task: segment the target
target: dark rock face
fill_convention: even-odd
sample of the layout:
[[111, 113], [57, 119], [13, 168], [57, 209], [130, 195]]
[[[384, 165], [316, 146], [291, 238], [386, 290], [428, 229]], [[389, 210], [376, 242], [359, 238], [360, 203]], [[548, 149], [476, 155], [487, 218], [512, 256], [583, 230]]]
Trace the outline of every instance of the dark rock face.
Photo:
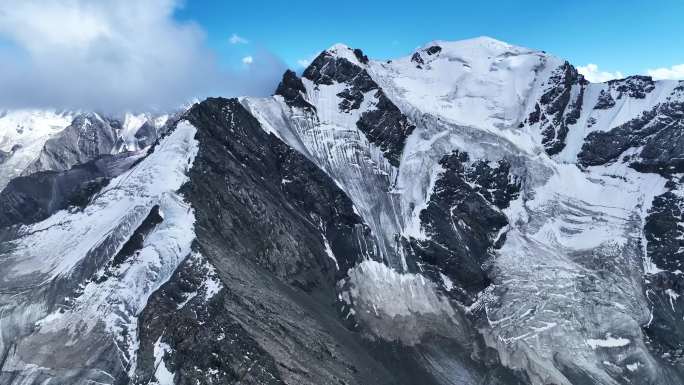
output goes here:
[[434, 55], [440, 53], [442, 50], [443, 49], [439, 46], [435, 46], [437, 45], [433, 46], [432, 46], [426, 49], [425, 52], [429, 55]]
[[425, 61], [422, 56], [420, 52], [424, 52], [426, 55], [431, 56], [439, 54], [443, 49], [439, 46], [435, 45], [414, 53], [411, 58], [412, 62], [416, 63], [416, 68], [423, 68]]
[[640, 154], [640, 158], [637, 162], [636, 168], [644, 170], [649, 170], [653, 172], [667, 169], [667, 172], [682, 172], [684, 169], [684, 130], [684, 102], [672, 102], [661, 105], [659, 112], [658, 121], [653, 123], [660, 127], [665, 126], [652, 137], [647, 140]]
[[345, 58], [335, 56], [329, 52], [325, 51], [315, 58], [313, 62], [306, 69], [303, 74], [303, 77], [308, 79], [317, 84], [331, 85], [335, 83], [348, 83], [359, 89], [370, 89], [377, 88], [377, 84], [373, 81], [365, 70], [351, 62]]
[[340, 111], [348, 112], [360, 108], [366, 93], [375, 91], [374, 96], [377, 100], [374, 109], [363, 112], [356, 126], [366, 135], [369, 141], [379, 147], [392, 165], [398, 166], [406, 139], [416, 127], [409, 122], [407, 117], [389, 99], [381, 88], [370, 76], [367, 71], [344, 58], [334, 56], [327, 52], [322, 52], [305, 71], [303, 76], [316, 84], [325, 85], [330, 85], [334, 83], [343, 83], [347, 85], [346, 89], [336, 95], [342, 99], [339, 105]]
[[606, 132], [593, 132], [588, 135], [578, 157], [580, 163], [584, 166], [591, 166], [604, 164], [616, 161], [628, 148], [643, 146], [639, 154], [633, 159], [624, 159], [630, 162], [630, 166], [642, 172], [655, 172], [664, 174], [684, 171], [684, 141], [683, 132], [684, 103], [678, 102], [669, 102], [658, 105], [651, 110], [644, 112], [641, 116], [611, 130]]
[[[344, 326], [336, 305], [336, 281], [345, 276], [348, 269], [364, 258], [376, 258], [369, 230], [353, 212], [351, 202], [329, 177], [303, 156], [261, 129], [257, 121], [236, 100], [209, 99], [191, 108], [186, 117], [198, 130], [196, 136], [200, 149], [190, 173], [190, 181], [181, 191], [195, 210], [197, 242], [195, 249], [215, 271], [224, 288], [209, 300], [202, 300], [200, 281], [207, 275], [189, 259], [149, 302], [139, 323], [141, 360], [136, 374], [138, 383], [146, 383], [154, 372], [151, 353], [158, 338], [172, 348], [169, 359], [177, 383], [185, 384], [208, 378], [208, 383], [240, 382], [257, 384], [266, 383], [318, 384], [333, 381], [337, 383], [383, 384], [408, 383], [401, 376], [407, 369], [391, 368], [368, 354], [362, 339]], [[177, 306], [188, 298], [190, 292], [200, 292], [179, 311]], [[425, 383], [433, 383], [429, 375], [424, 375]], [[217, 342], [222, 334], [226, 336], [223, 343]], [[421, 371], [416, 364], [412, 370]]]
[[163, 221], [163, 217], [160, 215], [159, 206], [154, 205], [147, 216], [140, 225], [112, 259], [112, 264], [115, 268], [120, 265], [128, 258], [143, 248], [145, 238], [153, 231], [155, 227]]
[[[245, 384], [282, 384], [275, 361], [226, 310], [227, 302], [239, 300], [223, 289], [212, 296], [204, 283], [207, 277], [215, 275], [202, 257], [194, 256], [185, 260], [169, 281], [149, 299], [147, 307], [140, 316], [139, 338], [141, 342], [135, 376], [131, 382], [137, 384], [147, 384], [153, 379], [158, 365], [165, 365], [175, 374], [174, 379], [175, 384], [194, 384], [198, 382], [208, 384], [240, 383]], [[155, 362], [154, 346], [158, 341], [167, 345], [172, 349], [164, 355], [163, 363]]]
[[316, 109], [312, 105], [305, 100], [304, 95], [306, 94], [306, 90], [301, 80], [294, 71], [287, 70], [284, 74], [281, 82], [274, 93], [283, 97], [286, 103], [290, 106], [314, 111]]
[[409, 122], [407, 117], [389, 100], [380, 88], [375, 95], [378, 100], [375, 110], [371, 110], [363, 113], [360, 119], [357, 123], [357, 127], [366, 134], [369, 141], [379, 146], [390, 163], [398, 167], [404, 146], [406, 140], [416, 127]]
[[679, 365], [684, 364], [684, 324], [680, 321], [684, 315], [684, 307], [678, 297], [684, 294], [684, 276], [682, 275], [684, 258], [684, 199], [673, 191], [681, 188], [682, 180], [668, 182], [668, 186], [673, 189], [655, 198], [644, 226], [644, 232], [647, 242], [647, 252], [652, 262], [662, 270], [648, 277], [646, 284], [647, 295], [653, 306], [653, 319], [645, 328], [646, 334], [649, 338], [649, 347], [660, 357], [670, 364]]
[[145, 122], [136, 132], [134, 136], [138, 142], [139, 148], [144, 148], [150, 146], [156, 142], [160, 135], [160, 133], [154, 125], [149, 122]]
[[508, 208], [511, 201], [515, 200], [519, 196], [520, 190], [520, 183], [512, 179], [510, 171], [511, 166], [509, 162], [505, 160], [501, 160], [492, 165], [491, 163], [479, 160], [465, 169], [466, 180], [474, 184], [474, 189], [489, 202], [500, 209]]
[[339, 109], [345, 112], [349, 112], [353, 110], [359, 109], [364, 99], [363, 93], [357, 89], [346, 89], [336, 95], [343, 99], [339, 104]]
[[[217, 221], [213, 218], [221, 209], [216, 202], [207, 202], [207, 197], [221, 193], [216, 199], [239, 211], [234, 216], [258, 220], [273, 211], [285, 210], [293, 219], [290, 224], [275, 221], [251, 228], [247, 233], [242, 234], [244, 225], [224, 219], [225, 223], [211, 223], [217, 230], [238, 232], [233, 238], [239, 241], [237, 246], [267, 269], [282, 278], [296, 281], [300, 273], [303, 286], [325, 282], [336, 275], [334, 265], [323, 249], [321, 232], [329, 239], [333, 252], [340, 255], [338, 262], [342, 272], [355, 264], [368, 251], [355, 248], [357, 235], [363, 236], [368, 230], [353, 212], [351, 201], [325, 174], [302, 155], [287, 146], [275, 137], [264, 132], [257, 121], [236, 100], [210, 99], [188, 111], [186, 118], [199, 129], [200, 154], [191, 173], [192, 182], [188, 187], [187, 196], [198, 212], [198, 223], [202, 220], [200, 209], [208, 205], [207, 221]], [[298, 259], [269, 257], [270, 252], [286, 253], [287, 245], [298, 229], [310, 243], [307, 253], [297, 248]], [[224, 174], [219, 176], [221, 181], [209, 180], [197, 171], [207, 166], [204, 162], [222, 162], [210, 164], [215, 168], [222, 165]], [[209, 188], [198, 181], [214, 184], [216, 189], [200, 195], [198, 190]], [[240, 179], [258, 179], [249, 185]], [[255, 194], [265, 194], [255, 204]], [[341, 237], [340, 233], [349, 234], [349, 239]], [[320, 274], [323, 269], [329, 274]], [[257, 175], [250, 178], [249, 173]]]
[[482, 265], [491, 255], [489, 251], [503, 243], [504, 236], [497, 238], [498, 232], [508, 224], [507, 218], [499, 209], [505, 208], [519, 194], [519, 185], [509, 179], [510, 164], [503, 160], [492, 166], [484, 161], [477, 161], [472, 164], [468, 164], [469, 159], [466, 153], [456, 152], [444, 157], [440, 162], [445, 170], [435, 186], [427, 207], [420, 213], [421, 223], [430, 240], [426, 241], [413, 240], [409, 241], [409, 248], [424, 270], [428, 266], [436, 267], [449, 277], [462, 292], [455, 293], [456, 298], [466, 303], [471, 303], [474, 299], [474, 295], [486, 287], [489, 282]]
[[655, 83], [649, 76], [633, 76], [623, 79], [607, 81], [607, 89], [601, 90], [596, 104], [593, 109], [602, 110], [612, 108], [616, 103], [616, 99], [621, 99], [624, 97], [628, 97], [638, 99], [644, 99], [648, 93], [652, 92], [655, 88]]
[[353, 49], [353, 52], [358, 61], [359, 60], [362, 64], [368, 64], [369, 60], [367, 56], [365, 55], [361, 49], [355, 48], [357, 49]]
[[100, 284], [110, 278], [116, 279], [116, 269], [131, 259], [139, 256], [139, 252], [143, 248], [145, 239], [159, 224], [163, 222], [163, 218], [160, 213], [160, 207], [156, 204], [150, 210], [143, 222], [139, 225], [122, 246], [120, 250], [115, 254], [102, 270], [97, 273], [91, 280]]
[[43, 171], [13, 179], [0, 194], [0, 227], [4, 227], [19, 224], [29, 224], [45, 219], [57, 211], [70, 207], [84, 207], [95, 194], [113, 178], [132, 166], [139, 157], [132, 157], [126, 154], [115, 156], [107, 155], [81, 165], [75, 166], [68, 170], [59, 172], [53, 171]]
[[363, 93], [379, 89], [379, 86], [371, 78], [365, 70], [344, 58], [338, 58], [327, 52], [324, 52], [316, 58], [308, 68], [304, 72], [303, 76], [317, 84], [331, 85], [335, 83], [345, 83], [349, 86], [337, 95], [344, 100], [338, 105], [341, 111], [349, 112], [351, 110], [359, 108], [364, 98]]
[[38, 158], [24, 171], [22, 175], [28, 175], [40, 171], [50, 170], [57, 171], [64, 171], [78, 164], [82, 164], [95, 159], [101, 155], [111, 153], [117, 141], [116, 131], [120, 128], [120, 122], [113, 120], [105, 119], [94, 113], [77, 115], [70, 126], [46, 142]]
[[611, 94], [610, 91], [602, 90], [601, 91], [599, 95], [598, 100], [594, 108], [595, 109], [599, 109], [599, 110], [612, 108], [616, 103]]
[[646, 95], [655, 89], [655, 83], [650, 76], [635, 75], [624, 79], [612, 80], [608, 82], [609, 86], [615, 89], [619, 93], [617, 97], [619, 100], [625, 95], [633, 98], [642, 99], [646, 97]]
[[[539, 110], [539, 116], [530, 116], [529, 120], [534, 122], [538, 119], [541, 123], [540, 128], [542, 132], [542, 142], [548, 155], [554, 155], [560, 153], [566, 145], [565, 141], [569, 130], [568, 126], [576, 123], [580, 114], [586, 82], [573, 66], [566, 62], [563, 66], [559, 67], [550, 78], [551, 86], [541, 97], [534, 114]], [[571, 100], [573, 86], [579, 86], [580, 90], [578, 95], [575, 99]]]
[[637, 145], [645, 138], [654, 133], [658, 129], [654, 126], [647, 125], [656, 117], [657, 113], [656, 109], [646, 112], [640, 117], [630, 121], [607, 132], [592, 132], [586, 138], [578, 157], [581, 164], [585, 166], [599, 165], [614, 161], [625, 151], [631, 147]]
[[[679, 249], [684, 246], [682, 238], [684, 234], [684, 227], [681, 222], [684, 218], [684, 199], [678, 196], [672, 191], [668, 191], [654, 199], [644, 228], [647, 241], [648, 241], [648, 251], [651, 256], [653, 263], [669, 271], [674, 271], [684, 267], [684, 250]], [[675, 182], [669, 182], [670, 186]]]
[[424, 64], [424, 61], [421, 56], [420, 53], [416, 52], [412, 55], [411, 60], [411, 61], [417, 63], [418, 67], [420, 67], [420, 65]]

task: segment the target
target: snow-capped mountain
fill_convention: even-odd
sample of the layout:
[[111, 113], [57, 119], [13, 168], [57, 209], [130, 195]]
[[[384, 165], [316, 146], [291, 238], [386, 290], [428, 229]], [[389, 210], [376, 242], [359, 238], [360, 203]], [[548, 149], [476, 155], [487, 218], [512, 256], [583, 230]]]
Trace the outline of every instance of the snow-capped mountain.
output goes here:
[[513, 46], [487, 37], [456, 42], [433, 41], [403, 59], [371, 61], [362, 51], [338, 44], [322, 52], [300, 76], [288, 70], [271, 98], [210, 98], [171, 118], [132, 114], [118, 120], [91, 113], [8, 112], [0, 118], [0, 240], [0, 383], [269, 384], [684, 384], [684, 321], [682, 261], [684, 83], [637, 76], [605, 83], [588, 83], [570, 63], [541, 51]]
[[35, 157], [49, 137], [61, 131], [70, 124], [73, 119], [74, 114], [69, 112], [62, 112], [43, 110], [17, 110], [0, 112], [0, 188], [4, 188], [10, 180], [21, 173]]

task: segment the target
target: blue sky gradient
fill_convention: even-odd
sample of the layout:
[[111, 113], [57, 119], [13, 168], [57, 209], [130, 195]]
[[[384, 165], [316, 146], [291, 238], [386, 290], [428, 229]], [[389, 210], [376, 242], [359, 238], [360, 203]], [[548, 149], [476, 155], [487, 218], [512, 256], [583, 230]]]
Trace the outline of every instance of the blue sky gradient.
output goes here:
[[[290, 66], [296, 68], [298, 60], [305, 59], [337, 42], [361, 48], [373, 58], [388, 58], [402, 56], [412, 51], [415, 47], [435, 39], [456, 40], [485, 35], [518, 45], [545, 50], [579, 65], [595, 63], [603, 70], [620, 71], [625, 74], [644, 73], [648, 68], [667, 67], [684, 63], [684, 1], [671, 0], [657, 1], [613, 0], [533, 1], [330, 1], [310, 0], [293, 2], [256, 0], [247, 1], [188, 0], [175, 16], [180, 20], [197, 22], [206, 32], [209, 43], [225, 63], [237, 63], [257, 47], [265, 49], [280, 57]], [[234, 33], [249, 40], [250, 44], [229, 44], [228, 39]]]

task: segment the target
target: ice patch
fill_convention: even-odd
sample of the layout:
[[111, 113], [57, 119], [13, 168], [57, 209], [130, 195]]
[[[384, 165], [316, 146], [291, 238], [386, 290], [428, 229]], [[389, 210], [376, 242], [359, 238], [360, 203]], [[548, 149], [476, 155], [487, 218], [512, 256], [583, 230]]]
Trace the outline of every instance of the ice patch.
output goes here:
[[443, 313], [448, 316], [455, 314], [447, 299], [439, 296], [433, 282], [418, 274], [400, 273], [377, 261], [368, 260], [349, 270], [350, 294], [355, 303], [364, 303], [368, 305], [390, 317], [415, 314], [438, 314]]
[[205, 301], [207, 301], [214, 297], [224, 286], [220, 280], [216, 271], [214, 267], [211, 263], [207, 262], [206, 265], [208, 269], [206, 279], [204, 283], [205, 289]]
[[155, 371], [155, 375], [156, 381], [151, 382], [151, 384], [162, 385], [174, 385], [174, 374], [170, 371], [168, 369], [164, 361], [164, 354], [169, 354], [173, 351], [168, 344], [161, 342], [161, 335], [154, 345]]
[[672, 311], [675, 312], [675, 309], [674, 304], [680, 296], [680, 295], [673, 290], [669, 288], [665, 290], [665, 293], [668, 295], [669, 301], [671, 305]]
[[326, 237], [324, 235], [323, 237], [324, 245], [326, 253], [331, 260], [335, 263], [336, 270], [339, 270], [339, 265], [337, 260], [332, 250]]
[[593, 349], [602, 348], [614, 348], [623, 347], [628, 345], [632, 342], [629, 339], [620, 337], [613, 337], [609, 332], [604, 339], [586, 339], [587, 344]]
[[440, 277], [442, 280], [445, 290], [448, 292], [452, 290], [454, 286], [453, 283], [449, 277], [440, 272]]

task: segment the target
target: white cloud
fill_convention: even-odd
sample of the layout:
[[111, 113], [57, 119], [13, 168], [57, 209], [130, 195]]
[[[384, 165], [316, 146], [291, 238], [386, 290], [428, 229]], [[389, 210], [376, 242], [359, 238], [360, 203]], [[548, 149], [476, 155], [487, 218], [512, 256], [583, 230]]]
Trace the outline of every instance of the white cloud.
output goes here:
[[253, 63], [254, 61], [253, 57], [251, 56], [246, 56], [242, 58], [242, 63], [246, 65], [249, 65]]
[[301, 67], [305, 68], [306, 67], [311, 63], [311, 61], [307, 59], [299, 59], [298, 61], [297, 59], [297, 64]]
[[664, 79], [677, 80], [684, 79], [684, 64], [678, 64], [680, 65], [675, 65], [669, 68], [661, 68], [651, 69], [647, 70], [647, 74], [655, 80], [666, 80]]
[[612, 72], [600, 71], [597, 65], [591, 63], [584, 66], [578, 66], [577, 68], [578, 72], [584, 76], [589, 82], [595, 83], [599, 83], [604, 82], [615, 79], [619, 79], [624, 78], [623, 72], [618, 71]]
[[239, 44], [248, 44], [249, 42], [248, 40], [234, 33], [230, 36], [229, 40], [230, 44], [234, 44], [232, 45]]
[[273, 91], [285, 68], [281, 61], [266, 51], [255, 52], [254, 65], [231, 72], [221, 69], [215, 59], [216, 55], [207, 46], [203, 30], [197, 24], [177, 21], [173, 14], [183, 0], [128, 0], [106, 1], [78, 0], [0, 0], [0, 108], [47, 107], [108, 111], [137, 110], [175, 107], [193, 98], [214, 95], [232, 96], [241, 94], [266, 95]]
[[315, 53], [306, 58], [303, 58], [296, 61], [297, 65], [302, 68], [304, 68], [308, 67], [311, 63], [318, 55], [318, 53]]

